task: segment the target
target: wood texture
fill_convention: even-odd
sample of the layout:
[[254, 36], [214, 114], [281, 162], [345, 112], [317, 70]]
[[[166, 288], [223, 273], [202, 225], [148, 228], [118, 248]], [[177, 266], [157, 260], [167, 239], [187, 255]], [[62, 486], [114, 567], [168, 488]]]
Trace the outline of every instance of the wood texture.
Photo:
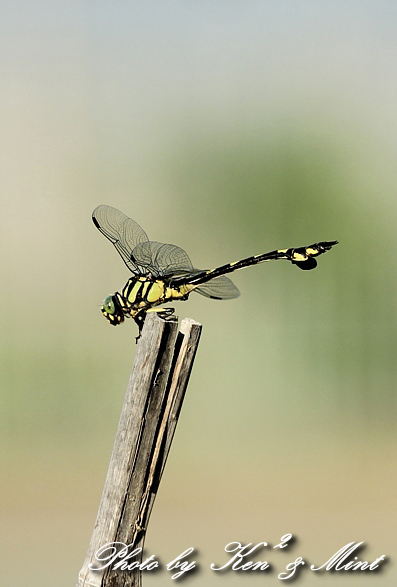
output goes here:
[[[106, 544], [118, 542], [129, 546], [128, 553], [143, 547], [148, 521], [171, 444], [193, 363], [201, 332], [201, 325], [190, 319], [183, 320], [178, 334], [177, 319], [162, 320], [155, 312], [147, 316], [139, 343], [121, 414], [115, 442], [96, 521], [85, 561], [79, 575], [77, 587], [139, 587], [141, 583], [141, 573], [139, 569], [126, 570], [106, 568], [97, 571], [103, 564], [95, 559], [95, 553]], [[141, 554], [133, 557], [127, 563], [141, 560]]]

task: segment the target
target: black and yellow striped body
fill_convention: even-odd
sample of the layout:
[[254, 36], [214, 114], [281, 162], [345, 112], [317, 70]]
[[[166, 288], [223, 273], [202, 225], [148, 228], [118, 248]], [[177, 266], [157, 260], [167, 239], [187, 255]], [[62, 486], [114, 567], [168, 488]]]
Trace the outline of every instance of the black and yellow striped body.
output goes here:
[[195, 286], [185, 283], [173, 287], [163, 279], [152, 279], [146, 276], [142, 276], [137, 278], [130, 278], [121, 293], [124, 304], [130, 316], [134, 317], [137, 312], [146, 312], [152, 308], [164, 303], [174, 300], [183, 300], [187, 299], [189, 293], [193, 290]]
[[132, 275], [122, 290], [106, 297], [101, 308], [102, 312], [111, 325], [118, 325], [126, 318], [132, 317], [141, 329], [147, 312], [159, 311], [166, 316], [174, 312], [172, 308], [162, 309], [162, 305], [175, 300], [186, 300], [192, 291], [213, 299], [224, 300], [239, 297], [239, 290], [226, 275], [239, 269], [267, 261], [285, 259], [305, 270], [314, 269], [317, 264], [316, 257], [331, 249], [338, 241], [324, 241], [306, 247], [275, 250], [267, 253], [250, 257], [209, 270], [196, 269], [185, 251], [178, 246], [149, 240], [147, 235], [140, 225], [115, 208], [105, 205], [100, 205], [93, 211], [92, 218], [95, 226], [114, 246]]
[[209, 280], [246, 267], [268, 261], [285, 259], [305, 270], [310, 270], [316, 267], [317, 263], [315, 257], [320, 255], [329, 250], [333, 245], [337, 244], [337, 241], [321, 242], [305, 247], [275, 250], [267, 253], [249, 257], [242, 260], [223, 265], [215, 269], [207, 271], [195, 276], [191, 281], [192, 284], [200, 284]]
[[[148, 275], [143, 275], [130, 278], [122, 290], [106, 298], [102, 311], [111, 324], [116, 325], [124, 321], [124, 317], [132, 317], [141, 329], [146, 313], [153, 311], [163, 311], [169, 314], [173, 312], [172, 308], [163, 309], [158, 307], [168, 302], [180, 300], [186, 300], [191, 292], [208, 282], [229, 273], [245, 267], [273, 260], [287, 260], [305, 270], [313, 269], [317, 264], [315, 257], [319, 256], [331, 248], [337, 241], [315, 243], [307, 247], [274, 250], [268, 253], [249, 257], [239, 261], [223, 265], [211, 270], [197, 270], [190, 275], [161, 277], [155, 278]], [[111, 297], [112, 309], [111, 312], [106, 303]], [[223, 299], [214, 295], [207, 296], [216, 299]]]

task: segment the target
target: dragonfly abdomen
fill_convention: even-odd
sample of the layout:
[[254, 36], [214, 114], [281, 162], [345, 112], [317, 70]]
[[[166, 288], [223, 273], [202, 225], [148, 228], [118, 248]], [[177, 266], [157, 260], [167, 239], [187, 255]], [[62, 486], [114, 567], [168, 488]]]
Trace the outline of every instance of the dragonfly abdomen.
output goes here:
[[285, 259], [296, 265], [301, 269], [308, 270], [315, 268], [317, 264], [315, 257], [320, 255], [327, 251], [338, 242], [336, 241], [325, 241], [304, 247], [284, 249], [276, 250], [263, 254], [253, 256], [234, 262], [226, 264], [211, 270], [201, 272], [193, 277], [190, 282], [196, 286], [200, 285], [225, 274], [253, 265], [272, 260]]

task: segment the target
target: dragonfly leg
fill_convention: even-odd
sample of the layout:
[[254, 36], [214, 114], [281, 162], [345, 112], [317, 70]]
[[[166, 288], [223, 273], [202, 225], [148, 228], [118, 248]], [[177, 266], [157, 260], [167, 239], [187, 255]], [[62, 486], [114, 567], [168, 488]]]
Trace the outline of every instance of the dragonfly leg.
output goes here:
[[143, 313], [136, 315], [134, 318], [134, 320], [138, 326], [139, 330], [139, 333], [137, 337], [135, 339], [137, 344], [140, 338], [146, 314], [147, 313]]
[[174, 308], [152, 308], [148, 310], [147, 309], [147, 313], [151, 312], [155, 312], [158, 313], [160, 318], [167, 320], [168, 317], [174, 314], [175, 310]]
[[140, 338], [145, 319], [147, 313], [152, 312], [157, 312], [161, 318], [167, 320], [167, 318], [174, 314], [175, 310], [174, 308], [151, 308], [144, 312], [137, 314], [134, 318], [134, 320], [138, 326], [139, 330], [139, 334], [136, 338], [136, 344]]

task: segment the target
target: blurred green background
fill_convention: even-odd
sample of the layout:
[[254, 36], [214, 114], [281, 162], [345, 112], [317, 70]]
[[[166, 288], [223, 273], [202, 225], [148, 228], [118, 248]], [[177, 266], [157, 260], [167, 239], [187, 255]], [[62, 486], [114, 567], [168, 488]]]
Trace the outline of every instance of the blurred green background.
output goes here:
[[[273, 249], [338, 239], [341, 244], [319, 260], [318, 270], [306, 273], [284, 263], [264, 264], [233, 274], [242, 297], [226, 303], [193, 296], [176, 310], [203, 323], [203, 335], [180, 420], [147, 535], [146, 548], [165, 564], [191, 545], [198, 549], [201, 571], [187, 579], [193, 585], [279, 584], [277, 574], [298, 556], [319, 566], [350, 541], [365, 541], [364, 561], [386, 554], [390, 558], [381, 573], [319, 575], [304, 569], [299, 580], [302, 585], [395, 585], [396, 437], [396, 333], [397, 53], [397, 4], [389, 0], [208, 2], [47, 1], [2, 3], [1, 32], [1, 302], [1, 567], [4, 586], [74, 586], [91, 535], [134, 354], [135, 324], [112, 329], [98, 311], [104, 296], [122, 287], [130, 275], [116, 252], [91, 223], [91, 212], [99, 203], [113, 205], [138, 221], [153, 240], [175, 243], [187, 250], [195, 266], [207, 268]], [[264, 553], [276, 570], [270, 574], [211, 573], [209, 565], [226, 563], [225, 545], [230, 541], [276, 543], [288, 531], [298, 538], [292, 548]], [[172, 581], [166, 572], [143, 576], [148, 587]]]

